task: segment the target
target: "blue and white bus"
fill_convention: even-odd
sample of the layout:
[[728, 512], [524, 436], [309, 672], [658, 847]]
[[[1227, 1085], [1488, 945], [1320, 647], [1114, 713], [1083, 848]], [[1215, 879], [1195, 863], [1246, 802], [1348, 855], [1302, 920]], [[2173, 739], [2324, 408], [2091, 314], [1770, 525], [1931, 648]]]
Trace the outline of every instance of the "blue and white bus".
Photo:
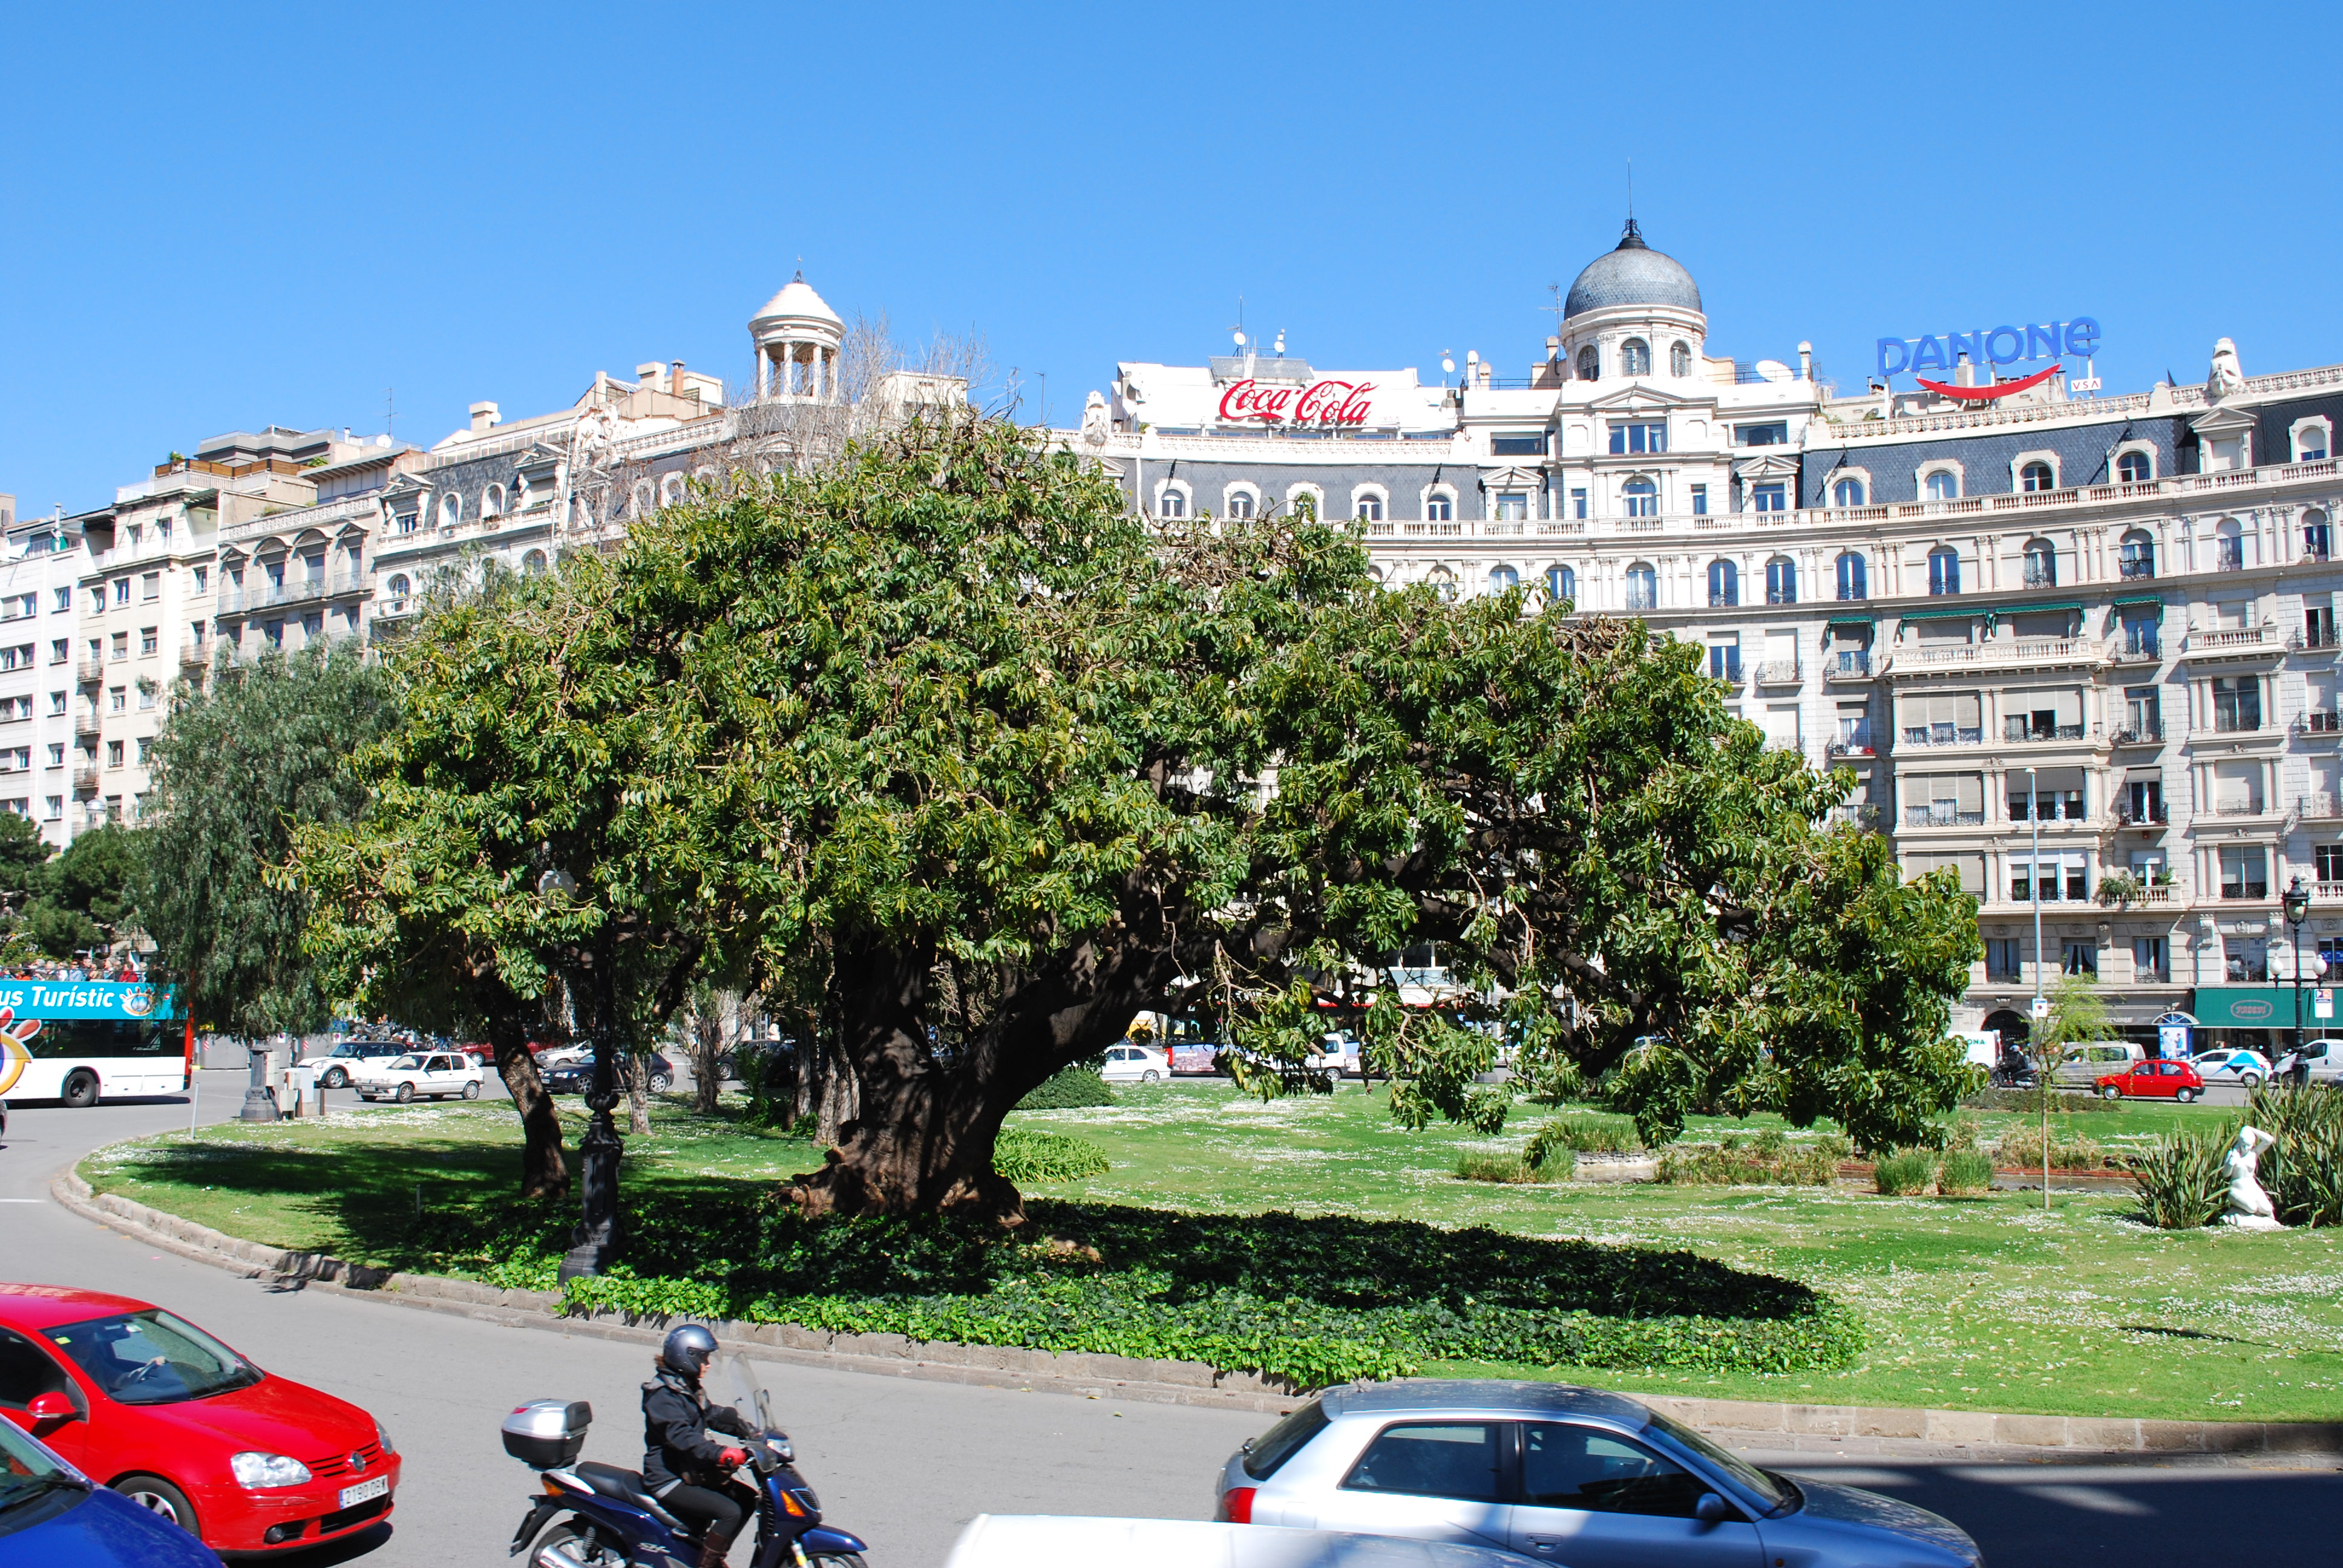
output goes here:
[[182, 1093], [188, 1090], [194, 1047], [192, 1020], [178, 1008], [173, 989], [135, 982], [0, 980], [0, 1100], [60, 1100], [72, 1108], [93, 1106], [102, 1098]]

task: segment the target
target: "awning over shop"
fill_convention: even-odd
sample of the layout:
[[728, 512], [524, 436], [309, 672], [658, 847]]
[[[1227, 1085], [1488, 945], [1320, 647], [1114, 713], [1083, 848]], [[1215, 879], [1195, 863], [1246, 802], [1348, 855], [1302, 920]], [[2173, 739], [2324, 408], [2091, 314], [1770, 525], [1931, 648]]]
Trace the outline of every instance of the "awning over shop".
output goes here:
[[1850, 626], [1866, 628], [1875, 627], [1877, 618], [1870, 616], [1839, 615], [1827, 618], [1826, 624], [1832, 626]]
[[[2295, 991], [2289, 987], [2211, 987], [2196, 989], [2190, 1009], [2200, 1026], [2207, 1028], [2292, 1029], [2295, 1020]], [[2302, 1009], [2306, 1026], [2310, 1022], [2313, 1001], [2311, 990], [2307, 985], [2302, 993]]]
[[1966, 608], [1898, 611], [1899, 620], [1906, 621], [1946, 618], [1959, 618], [1975, 619], [1991, 613], [1986, 607], [1973, 606]]
[[2081, 613], [2084, 608], [2079, 601], [2062, 601], [2036, 604], [2005, 605], [1996, 607], [1992, 613], [1997, 617], [2043, 613]]

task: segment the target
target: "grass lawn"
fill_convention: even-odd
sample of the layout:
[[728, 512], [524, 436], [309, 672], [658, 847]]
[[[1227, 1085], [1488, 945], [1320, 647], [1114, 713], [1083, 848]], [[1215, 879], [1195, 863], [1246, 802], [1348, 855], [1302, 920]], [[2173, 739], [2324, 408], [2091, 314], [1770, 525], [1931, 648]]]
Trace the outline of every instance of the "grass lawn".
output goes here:
[[[1855, 1307], [1869, 1326], [1870, 1349], [1846, 1369], [1776, 1374], [1445, 1366], [1439, 1371], [1561, 1377], [1628, 1389], [1781, 1401], [2204, 1419], [2343, 1420], [2343, 1231], [2161, 1233], [2131, 1221], [2123, 1193], [2061, 1194], [2046, 1215], [2038, 1191], [1957, 1200], [1883, 1197], [1853, 1189], [1469, 1183], [1452, 1175], [1461, 1151], [1516, 1151], [1546, 1110], [1525, 1104], [1495, 1141], [1440, 1126], [1414, 1134], [1392, 1124], [1383, 1094], [1359, 1091], [1261, 1104], [1216, 1081], [1120, 1088], [1116, 1106], [1021, 1114], [1018, 1123], [1091, 1138], [1112, 1162], [1107, 1173], [1049, 1188], [1051, 1198], [1237, 1215], [1272, 1211], [1484, 1226], [1534, 1237], [1685, 1249], [1719, 1263], [1801, 1281]], [[255, 1240], [395, 1265], [412, 1264], [417, 1184], [424, 1208], [498, 1203], [515, 1180], [517, 1135], [507, 1107], [454, 1105], [377, 1111], [305, 1123], [206, 1129], [192, 1148], [181, 1133], [95, 1155], [82, 1169], [93, 1184]], [[663, 1105], [652, 1137], [628, 1143], [628, 1187], [677, 1203], [737, 1202], [740, 1185], [813, 1168], [813, 1147]], [[2113, 1150], [2236, 1112], [2129, 1103], [2117, 1110], [2055, 1120]], [[1696, 1121], [1688, 1141], [1778, 1122]], [[2030, 1117], [1974, 1112], [1987, 1138]]]

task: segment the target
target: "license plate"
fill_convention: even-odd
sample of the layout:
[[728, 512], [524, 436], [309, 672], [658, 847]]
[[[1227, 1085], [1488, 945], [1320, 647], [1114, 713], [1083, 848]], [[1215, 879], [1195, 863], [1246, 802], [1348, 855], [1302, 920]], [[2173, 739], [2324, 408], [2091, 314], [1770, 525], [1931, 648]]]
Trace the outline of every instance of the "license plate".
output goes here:
[[339, 1495], [339, 1507], [347, 1509], [358, 1503], [386, 1495], [389, 1489], [389, 1478], [378, 1477], [341, 1490]]

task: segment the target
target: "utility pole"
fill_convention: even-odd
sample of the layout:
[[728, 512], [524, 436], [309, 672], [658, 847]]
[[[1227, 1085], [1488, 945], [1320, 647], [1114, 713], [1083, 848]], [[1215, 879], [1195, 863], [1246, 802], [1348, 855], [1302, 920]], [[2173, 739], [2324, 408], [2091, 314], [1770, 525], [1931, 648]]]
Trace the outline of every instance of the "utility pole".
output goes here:
[[[2032, 831], [2029, 891], [2034, 914], [2035, 987], [2031, 1010], [2033, 1029], [2044, 1029], [2048, 1022], [2044, 997], [2044, 962], [2039, 858], [2040, 802], [2036, 784], [2036, 768], [2026, 768], [2028, 781], [2028, 815]], [[2055, 1068], [2057, 1041], [2037, 1042], [2037, 1094], [2040, 1099], [2044, 1171], [2044, 1205], [2046, 1213], [2050, 1211], [2051, 1161], [2049, 1119], [2050, 1083]]]

